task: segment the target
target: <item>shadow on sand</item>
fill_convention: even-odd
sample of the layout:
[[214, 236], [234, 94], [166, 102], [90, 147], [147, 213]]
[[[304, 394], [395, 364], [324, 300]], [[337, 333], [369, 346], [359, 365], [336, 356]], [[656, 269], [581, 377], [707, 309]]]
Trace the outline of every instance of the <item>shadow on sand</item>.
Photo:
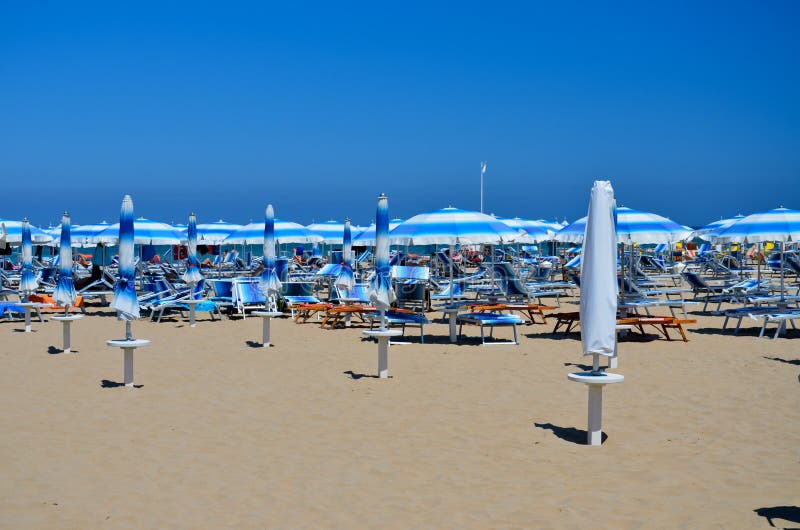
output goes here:
[[[581, 445], [586, 445], [587, 439], [587, 431], [571, 427], [562, 427], [554, 425], [550, 423], [534, 423], [535, 427], [546, 430], [551, 430], [555, 436], [568, 442]], [[608, 437], [604, 431], [602, 435], [601, 443], [605, 443]]]
[[[358, 380], [362, 378], [368, 378], [379, 379], [378, 375], [370, 374], [356, 373], [351, 370], [349, 370], [342, 373], [354, 380]], [[392, 376], [388, 377], [392, 379]]]
[[764, 356], [762, 357], [766, 359], [788, 364], [793, 365], [800, 366], [800, 359], [785, 359], [777, 357], [770, 357]]
[[[753, 510], [757, 515], [766, 518], [771, 526], [778, 528], [774, 523], [772, 519], [778, 519], [794, 523], [800, 524], [800, 508], [796, 506], [777, 506], [773, 507], [764, 507]], [[780, 528], [788, 529], [792, 528], [796, 529], [800, 527], [787, 527], [781, 524]]]
[[[61, 354], [66, 352], [64, 350], [52, 345], [48, 347], [47, 353], [51, 355], [56, 355]], [[79, 353], [79, 351], [75, 349], [71, 349], [69, 353]]]

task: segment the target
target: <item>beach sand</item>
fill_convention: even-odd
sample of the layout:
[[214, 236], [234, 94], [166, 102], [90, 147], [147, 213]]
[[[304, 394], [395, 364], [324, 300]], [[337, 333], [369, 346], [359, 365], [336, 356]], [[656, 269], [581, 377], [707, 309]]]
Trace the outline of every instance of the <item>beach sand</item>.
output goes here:
[[[621, 342], [619, 371], [626, 380], [605, 390], [603, 427], [608, 436], [601, 448], [585, 446], [587, 387], [567, 381], [567, 374], [592, 361], [580, 355], [579, 334], [554, 339], [551, 324], [520, 327], [520, 346], [449, 345], [446, 324], [426, 326], [428, 343], [390, 347], [390, 380], [376, 380], [377, 346], [363, 339], [360, 328], [325, 331], [312, 322], [300, 326], [285, 318], [273, 321], [273, 348], [252, 347], [261, 338], [260, 318], [208, 322], [205, 313], [194, 330], [178, 319], [160, 323], [135, 322], [134, 334], [153, 343], [135, 354], [135, 390], [113, 384], [122, 380], [122, 353], [104, 343], [123, 334], [123, 326], [105, 308], [73, 325], [73, 354], [60, 354], [61, 324], [34, 322], [34, 333], [21, 333], [20, 322], [0, 322], [0, 475], [0, 528], [340, 528], [772, 528], [754, 509], [800, 506], [800, 331], [776, 340], [757, 339], [751, 326], [738, 337], [720, 334], [720, 317], [700, 317], [689, 333], [690, 342], [657, 340]], [[778, 517], [774, 525], [792, 524]]]

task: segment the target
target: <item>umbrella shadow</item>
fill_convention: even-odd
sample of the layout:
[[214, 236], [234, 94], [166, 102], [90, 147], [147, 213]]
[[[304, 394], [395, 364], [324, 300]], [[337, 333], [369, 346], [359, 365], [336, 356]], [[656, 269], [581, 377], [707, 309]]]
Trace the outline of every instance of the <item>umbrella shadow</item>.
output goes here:
[[695, 333], [703, 335], [713, 335], [733, 337], [738, 336], [750, 336], [757, 337], [760, 332], [760, 326], [758, 327], [741, 327], [738, 332], [734, 334], [734, 328], [728, 328], [724, 330], [721, 328], [711, 327], [686, 329], [687, 332], [691, 333]]
[[[756, 514], [767, 519], [768, 523], [773, 527], [776, 527], [772, 519], [779, 519], [793, 523], [797, 523], [800, 524], [800, 507], [794, 506], [776, 506], [774, 507], [764, 507], [753, 510]], [[782, 525], [781, 528], [789, 528]]]
[[785, 359], [777, 357], [771, 357], [763, 356], [764, 359], [771, 360], [778, 362], [789, 364], [793, 365], [800, 366], [800, 359]]
[[565, 362], [563, 366], [568, 367], [570, 366], [578, 368], [583, 371], [591, 371], [593, 370], [593, 366], [584, 364], [568, 362]]
[[[563, 427], [551, 424], [552, 423], [534, 423], [534, 426], [541, 429], [552, 431], [554, 435], [563, 440], [572, 443], [580, 445], [587, 445], [587, 438], [588, 432], [585, 430], [579, 429], [572, 427]], [[601, 436], [601, 444], [606, 442], [608, 436], [604, 431]]]
[[[16, 333], [24, 333], [26, 332], [24, 328], [16, 328], [12, 330], [12, 331]], [[39, 331], [36, 329], [31, 329], [30, 333], [36, 333]]]
[[254, 348], [263, 349], [264, 347], [262, 342], [255, 341], [251, 340], [246, 340], [246, 345], [251, 348]]
[[[125, 384], [121, 382], [111, 381], [112, 380], [103, 379], [100, 384], [101, 388], [112, 388], [125, 387]], [[141, 384], [134, 384], [133, 387], [136, 388], [141, 388], [144, 386]]]
[[[372, 374], [355, 373], [351, 370], [343, 371], [343, 374], [349, 376], [353, 380], [358, 380], [364, 378], [368, 378], [379, 379], [379, 376]], [[388, 377], [392, 379], [392, 376]]]
[[547, 331], [544, 331], [539, 333], [523, 333], [522, 336], [533, 339], [567, 340], [580, 341], [581, 337], [580, 331], [572, 331], [568, 333]]
[[[65, 350], [56, 347], [57, 346], [52, 346], [52, 345], [48, 347], [47, 353], [51, 355], [56, 355], [60, 354], [65, 353]], [[73, 353], [79, 353], [79, 351], [71, 348], [70, 352]]]

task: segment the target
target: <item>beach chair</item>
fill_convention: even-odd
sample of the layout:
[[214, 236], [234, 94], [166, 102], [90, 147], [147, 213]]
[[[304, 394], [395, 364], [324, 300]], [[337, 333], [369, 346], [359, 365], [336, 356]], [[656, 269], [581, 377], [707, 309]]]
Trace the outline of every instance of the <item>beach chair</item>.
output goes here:
[[730, 282], [723, 284], [710, 284], [696, 273], [685, 271], [681, 274], [686, 280], [691, 288], [694, 295], [694, 299], [704, 302], [703, 312], [705, 312], [709, 303], [714, 302], [720, 303], [724, 301], [728, 301], [733, 297], [726, 290], [733, 286], [736, 282]]
[[555, 297], [557, 306], [560, 307], [560, 300], [561, 292], [548, 289], [543, 289], [532, 291], [524, 284], [508, 263], [494, 263], [493, 269], [495, 280], [506, 300], [510, 302], [519, 301], [523, 301], [529, 303], [534, 299], [538, 300], [539, 305], [545, 305], [542, 301], [542, 297]]
[[[457, 318], [459, 326], [458, 335], [463, 337], [463, 328], [465, 324], [468, 326], [480, 326], [481, 345], [519, 345], [516, 325], [522, 323], [522, 319], [515, 315], [486, 312], [458, 314]], [[494, 328], [508, 326], [512, 327], [513, 333], [513, 341], [508, 341], [486, 342], [485, 328], [489, 327], [490, 331], [489, 338], [493, 338]]]
[[787, 323], [790, 323], [793, 329], [797, 330], [797, 327], [794, 321], [800, 317], [800, 309], [784, 309], [777, 312], [760, 315], [752, 314], [751, 318], [756, 319], [763, 318], [763, 323], [758, 337], [764, 337], [768, 324], [775, 323], [777, 325], [773, 339], [776, 339], [781, 333], [786, 331]]
[[321, 304], [322, 302], [314, 293], [314, 284], [309, 282], [286, 282], [282, 284], [282, 290], [281, 297], [285, 304], [290, 309], [292, 318], [296, 317], [296, 308], [304, 304]]
[[234, 310], [246, 319], [247, 310], [266, 309], [267, 299], [261, 290], [258, 277], [234, 277], [232, 284], [233, 301], [232, 301]]

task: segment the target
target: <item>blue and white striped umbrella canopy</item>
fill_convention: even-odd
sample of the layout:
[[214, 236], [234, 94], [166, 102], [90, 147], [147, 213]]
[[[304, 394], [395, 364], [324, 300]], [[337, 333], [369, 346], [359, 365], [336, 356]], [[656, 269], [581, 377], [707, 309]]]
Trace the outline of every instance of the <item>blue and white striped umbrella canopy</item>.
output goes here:
[[728, 227], [717, 232], [714, 240], [718, 242], [741, 242], [753, 243], [773, 241], [787, 242], [800, 240], [800, 211], [780, 207], [769, 211], [749, 215], [732, 224]]
[[56, 287], [54, 293], [53, 298], [57, 305], [63, 306], [66, 308], [74, 305], [77, 298], [77, 295], [74, 287], [73, 272], [72, 266], [73, 264], [71, 242], [71, 235], [70, 216], [66, 211], [62, 218], [61, 234], [59, 238], [60, 242], [59, 261], [59, 273]]
[[182, 278], [186, 283], [193, 284], [199, 283], [203, 278], [200, 269], [200, 265], [197, 256], [197, 230], [196, 217], [193, 212], [189, 217], [189, 222], [187, 228], [187, 251], [186, 268]]
[[263, 237], [263, 269], [259, 283], [259, 287], [266, 297], [277, 295], [280, 291], [282, 285], [277, 275], [276, 260], [275, 237], [275, 226], [274, 211], [272, 205], [268, 205], [265, 211], [265, 217]]
[[[0, 219], [0, 233], [3, 233], [3, 226], [5, 230], [5, 242], [8, 244], [18, 244], [22, 242], [22, 222], [5, 219]], [[46, 244], [52, 241], [53, 237], [42, 230], [28, 224], [32, 243], [37, 244]]]
[[[305, 227], [297, 223], [275, 219], [274, 221], [275, 241], [278, 243], [317, 243], [322, 241], [322, 237], [312, 232]], [[252, 222], [233, 232], [220, 243], [224, 244], [252, 244], [263, 243], [264, 239], [265, 221]]]
[[121, 207], [118, 233], [119, 253], [119, 277], [114, 287], [114, 295], [110, 306], [117, 310], [119, 319], [130, 321], [138, 319], [140, 315], [140, 311], [135, 289], [135, 273], [134, 252], [135, 228], [132, 199], [129, 195], [125, 195]]
[[698, 237], [710, 241], [715, 237], [717, 233], [727, 228], [746, 216], [740, 214], [732, 218], [717, 220], [693, 232], [692, 237]]
[[[186, 239], [175, 228], [168, 224], [142, 218], [132, 221], [135, 234], [134, 243], [139, 244], [164, 245], [174, 245], [179, 244]], [[120, 223], [110, 225], [110, 226], [95, 236], [88, 238], [89, 242], [111, 245], [120, 243]]]
[[[681, 241], [690, 237], [692, 231], [689, 227], [682, 226], [667, 218], [652, 213], [644, 212], [625, 207], [618, 207], [616, 211], [617, 219], [616, 231], [618, 243], [631, 244], [649, 244], [668, 243]], [[587, 217], [584, 217], [568, 225], [554, 235], [554, 240], [562, 242], [577, 243], [583, 243]]]
[[35, 293], [38, 286], [38, 282], [35, 277], [33, 269], [32, 254], [32, 242], [31, 229], [27, 218], [21, 222], [22, 263], [22, 270], [19, 285], [19, 292], [24, 297]]
[[351, 232], [350, 222], [348, 218], [344, 223], [342, 243], [342, 260], [333, 283], [343, 289], [348, 290], [352, 289], [355, 284], [355, 280], [352, 265], [352, 255]]
[[524, 219], [518, 217], [510, 218], [496, 217], [497, 219], [513, 229], [524, 231], [516, 241], [518, 243], [535, 243], [551, 239], [555, 232], [545, 224], [539, 221]]
[[569, 224], [565, 219], [563, 222], [551, 221], [547, 221], [543, 219], [539, 219], [535, 221], [540, 223], [547, 228], [551, 230], [555, 233], [562, 229]]
[[329, 221], [318, 223], [313, 223], [305, 227], [312, 232], [322, 237], [322, 242], [332, 244], [342, 244], [344, 224], [334, 220], [329, 220]]
[[[371, 223], [368, 227], [358, 228], [358, 232], [352, 237], [352, 243], [357, 246], [374, 246], [376, 237], [376, 227], [375, 223]], [[389, 221], [389, 231], [391, 231], [404, 222], [401, 218], [396, 218]]]
[[210, 244], [218, 244], [235, 231], [243, 227], [243, 225], [227, 222], [221, 219], [211, 223], [205, 223], [197, 225], [197, 237], [199, 242]]
[[80, 225], [71, 229], [71, 242], [73, 247], [85, 247], [93, 246], [97, 245], [89, 240], [98, 235], [111, 226], [108, 222], [104, 221], [96, 224]]
[[459, 244], [463, 245], [478, 244], [498, 244], [515, 242], [519, 238], [523, 236], [520, 231], [509, 226], [491, 216], [477, 212], [448, 207], [437, 211], [417, 215], [409, 219], [390, 232], [390, 238], [393, 243], [415, 245], [442, 244]]

